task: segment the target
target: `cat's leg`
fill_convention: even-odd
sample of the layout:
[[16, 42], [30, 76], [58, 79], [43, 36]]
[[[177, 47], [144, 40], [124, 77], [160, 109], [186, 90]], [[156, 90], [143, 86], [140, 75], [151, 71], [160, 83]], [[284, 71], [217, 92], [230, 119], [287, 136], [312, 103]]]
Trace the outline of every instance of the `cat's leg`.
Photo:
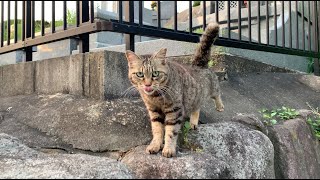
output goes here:
[[211, 97], [214, 99], [215, 103], [216, 110], [220, 112], [224, 111], [224, 107], [221, 97], [221, 90], [219, 82], [218, 77], [215, 73], [210, 74], [212, 75], [212, 79], [210, 80], [211, 84], [210, 86], [211, 92]]
[[152, 154], [158, 153], [163, 147], [164, 126], [164, 116], [160, 114], [158, 113], [160, 112], [150, 111], [149, 109], [149, 114], [151, 119], [151, 123], [152, 131], [153, 138], [150, 144], [146, 149], [146, 152]]
[[198, 126], [200, 111], [200, 109], [197, 110], [191, 113], [190, 120], [190, 125], [193, 130], [196, 130]]
[[183, 121], [183, 112], [182, 108], [178, 108], [174, 107], [176, 108], [168, 108], [170, 109], [165, 112], [165, 143], [164, 147], [162, 151], [162, 155], [165, 157], [172, 157], [176, 156], [176, 148], [178, 136], [178, 134], [181, 129], [181, 125]]
[[216, 110], [220, 112], [224, 111], [224, 107], [221, 97], [220, 93], [219, 95], [213, 96], [213, 98], [215, 101]]

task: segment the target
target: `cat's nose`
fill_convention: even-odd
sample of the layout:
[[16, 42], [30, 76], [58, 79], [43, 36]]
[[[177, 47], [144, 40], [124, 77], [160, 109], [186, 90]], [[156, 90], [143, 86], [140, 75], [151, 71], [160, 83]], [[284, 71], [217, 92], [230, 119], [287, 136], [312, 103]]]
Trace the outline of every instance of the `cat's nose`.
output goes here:
[[143, 84], [147, 87], [151, 86], [152, 84], [148, 82], [146, 82]]

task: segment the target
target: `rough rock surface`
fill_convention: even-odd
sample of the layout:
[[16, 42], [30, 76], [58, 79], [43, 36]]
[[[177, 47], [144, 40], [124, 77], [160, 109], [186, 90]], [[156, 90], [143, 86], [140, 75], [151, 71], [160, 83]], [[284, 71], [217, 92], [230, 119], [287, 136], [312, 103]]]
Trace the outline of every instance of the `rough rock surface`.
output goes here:
[[274, 178], [274, 157], [273, 146], [268, 137], [259, 131], [251, 129], [241, 124], [227, 122], [229, 123], [223, 123], [200, 125], [197, 131], [190, 133], [187, 138], [188, 143], [188, 147], [191, 147], [197, 151], [185, 151], [182, 149], [175, 158], [165, 158], [158, 153], [157, 155], [147, 155], [145, 152], [145, 147], [139, 147], [128, 153], [122, 160], [139, 178], [227, 178]]
[[[310, 127], [304, 119], [297, 119], [287, 120], [280, 124], [275, 125], [269, 128], [269, 136], [274, 145], [275, 153], [275, 168], [276, 178], [285, 179], [320, 179], [320, 144], [318, 139], [314, 136]], [[307, 111], [299, 111], [307, 113]]]
[[112, 178], [119, 179], [129, 179], [134, 178], [128, 168], [123, 164], [112, 159], [79, 154], [71, 154], [49, 155], [33, 150], [22, 144], [21, 144], [19, 140], [6, 134], [1, 133], [0, 136], [0, 178], [5, 179], [9, 178], [46, 179], [50, 178], [67, 179], [75, 178], [96, 179], [108, 179]]
[[[18, 133], [16, 136], [14, 129], [21, 126], [16, 126], [12, 124], [20, 124], [32, 129], [40, 130], [40, 132], [54, 137], [67, 144], [71, 144], [73, 148], [85, 150], [89, 150], [94, 152], [115, 151], [120, 151], [124, 152], [133, 147], [146, 144], [151, 140], [151, 131], [149, 119], [143, 103], [140, 99], [129, 99], [125, 98], [107, 101], [101, 101], [65, 94], [56, 94], [52, 95], [32, 95], [13, 98], [4, 98], [5, 108], [0, 106], [0, 110], [12, 107], [9, 113], [4, 116], [4, 120], [0, 120], [1, 126], [0, 131], [14, 136], [20, 138]], [[30, 143], [35, 144], [32, 139]], [[39, 131], [34, 133], [39, 135]], [[11, 128], [11, 131], [6, 131]]]

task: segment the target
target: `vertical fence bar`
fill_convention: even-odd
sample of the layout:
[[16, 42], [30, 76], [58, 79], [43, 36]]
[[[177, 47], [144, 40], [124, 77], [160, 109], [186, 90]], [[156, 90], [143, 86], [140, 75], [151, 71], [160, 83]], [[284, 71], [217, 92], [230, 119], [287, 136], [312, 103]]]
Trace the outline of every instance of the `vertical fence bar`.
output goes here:
[[260, 13], [260, 1], [258, 1], [257, 7], [258, 5], [257, 12], [258, 10], [257, 15], [258, 13], [257, 19], [258, 23], [257, 21], [258, 25], [258, 43], [261, 44], [261, 28]]
[[202, 1], [203, 3], [203, 30], [205, 30], [206, 26], [206, 1]]
[[119, 8], [118, 6], [119, 14], [119, 22], [122, 23], [123, 21], [123, 7], [122, 2], [124, 1], [118, 1], [119, 3]]
[[290, 27], [289, 32], [289, 47], [291, 50], [292, 46], [292, 14], [291, 1], [289, 1], [289, 20], [290, 18], [289, 25], [289, 29]]
[[26, 21], [25, 13], [26, 15], [25, 11], [25, 7], [26, 5], [24, 1], [22, 1], [22, 20], [21, 33], [22, 31], [21, 35], [22, 37], [21, 38], [23, 42], [25, 39], [25, 19]]
[[227, 22], [228, 34], [228, 38], [231, 38], [231, 33], [230, 26], [231, 28], [230, 20], [231, 16], [230, 9], [230, 1], [226, 1], [227, 5]]
[[51, 28], [51, 32], [54, 33], [55, 33], [55, 1], [52, 1], [52, 17]]
[[0, 33], [1, 31], [0, 38], [1, 36], [0, 43], [0, 47], [3, 47], [4, 35], [4, 1], [1, 1], [1, 16], [0, 14], [1, 18], [1, 26]]
[[238, 1], [238, 40], [242, 41], [241, 40], [241, 32], [242, 34], [241, 29], [241, 2], [243, 1]]
[[174, 1], [174, 30], [177, 31], [177, 1]]
[[215, 17], [216, 23], [220, 24], [219, 23], [219, 1], [215, 1]]
[[11, 36], [10, 38], [11, 31], [11, 27], [9, 26], [11, 26], [10, 19], [10, 8], [11, 10], [10, 5], [11, 4], [9, 0], [8, 2], [8, 6], [7, 15], [7, 45], [10, 45], [10, 40]]
[[63, 30], [66, 30], [67, 28], [67, 5], [66, 1], [63, 1]]
[[308, 50], [311, 51], [311, 37], [312, 39], [311, 32], [311, 26], [310, 23], [311, 25], [310, 16], [310, 8], [311, 10], [310, 5], [310, 1], [308, 1]]
[[76, 1], [76, 26], [79, 27], [80, 23], [80, 2], [78, 1]]
[[299, 49], [299, 29], [298, 26], [299, 28], [298, 24], [299, 26], [298, 15], [298, 1], [295, 1], [296, 9], [296, 49]]
[[158, 28], [159, 30], [161, 27], [161, 1], [157, 1], [157, 14]]
[[319, 18], [318, 3], [317, 1], [313, 1], [313, 11], [314, 19], [313, 17], [314, 33], [314, 45], [315, 51], [318, 55], [318, 58], [314, 58], [314, 74], [318, 76], [320, 76], [319, 61]]
[[[32, 19], [32, 2], [30, 1], [23, 1], [25, 4], [25, 12], [24, 16], [25, 20], [25, 41], [27, 42], [30, 37], [32, 37], [31, 23]], [[27, 46], [25, 49], [25, 61], [32, 61], [32, 46]]]
[[248, 1], [248, 29], [249, 43], [252, 41], [251, 26], [251, 3], [252, 2]]
[[35, 36], [35, 1], [32, 1], [31, 4], [31, 34], [32, 40]]
[[304, 23], [305, 19], [304, 21], [305, 14], [304, 7], [304, 1], [302, 1], [302, 37], [303, 35], [302, 44], [302, 50], [305, 50], [305, 21]]
[[[125, 4], [125, 20], [130, 22], [131, 23], [135, 22], [134, 21], [134, 2], [132, 1], [126, 1], [124, 2]], [[135, 51], [134, 42], [134, 34], [125, 34], [125, 44], [126, 50], [128, 50]]]
[[281, 8], [282, 18], [282, 47], [285, 47], [285, 30], [284, 15], [284, 1], [281, 1], [281, 6], [282, 10]]
[[143, 24], [143, 11], [142, 13], [143, 9], [142, 5], [143, 5], [142, 1], [139, 1], [139, 26], [142, 26]]
[[17, 1], [14, 1], [14, 43], [17, 43], [18, 39], [18, 32], [17, 25], [18, 27], [17, 12], [17, 8], [18, 4], [17, 6]]
[[[90, 1], [90, 22], [93, 23], [94, 21], [94, 1]], [[118, 2], [119, 4], [119, 1]]]
[[266, 44], [269, 45], [269, 1], [266, 1]]
[[[79, 7], [80, 13], [80, 23], [87, 22], [89, 21], [89, 1], [80, 1]], [[80, 37], [79, 46], [79, 51], [80, 53], [84, 53], [89, 52], [89, 33], [85, 33], [78, 36]]]
[[275, 0], [274, 2], [274, 42], [276, 47], [277, 45], [277, 5], [275, 4], [277, 4]]
[[45, 16], [44, 12], [45, 8], [45, 1], [41, 1], [41, 36], [44, 36], [45, 34]]
[[189, 1], [189, 33], [192, 33], [192, 1]]

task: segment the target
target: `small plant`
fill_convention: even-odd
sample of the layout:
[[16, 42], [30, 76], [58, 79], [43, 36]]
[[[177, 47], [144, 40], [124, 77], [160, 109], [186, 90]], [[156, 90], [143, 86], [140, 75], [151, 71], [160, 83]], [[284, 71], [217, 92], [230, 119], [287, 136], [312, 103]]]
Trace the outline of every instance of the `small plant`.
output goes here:
[[193, 4], [192, 8], [193, 7], [199, 6], [201, 1], [194, 1]]
[[308, 64], [307, 69], [307, 73], [313, 73], [314, 71], [314, 61], [312, 57], [308, 57]]
[[157, 2], [156, 1], [152, 1], [151, 3], [151, 7], [153, 11], [157, 6]]
[[191, 126], [189, 121], [186, 121], [183, 126], [182, 129], [183, 140], [184, 144], [187, 144], [188, 142], [187, 136], [190, 130], [191, 130]]
[[183, 144], [182, 144], [184, 148], [188, 149], [195, 152], [200, 153], [204, 151], [202, 147], [197, 144], [195, 144], [191, 142], [189, 142], [188, 137], [187, 139], [188, 134], [190, 131], [192, 129], [189, 121], [186, 121], [182, 127], [182, 134], [181, 134], [183, 139], [181, 140], [183, 140]]
[[308, 106], [311, 110], [313, 114], [313, 117], [309, 117], [307, 118], [307, 122], [311, 127], [314, 132], [316, 137], [320, 140], [320, 115], [319, 108], [313, 108], [308, 102], [307, 104]]
[[192, 33], [203, 34], [204, 30], [203, 32], [203, 28], [198, 28], [192, 31], [194, 32]]
[[264, 119], [263, 123], [264, 122], [267, 125], [273, 125], [277, 124], [280, 120], [286, 120], [295, 118], [300, 114], [294, 109], [293, 109], [283, 106], [284, 107], [274, 110], [263, 109], [259, 111], [262, 115]]

